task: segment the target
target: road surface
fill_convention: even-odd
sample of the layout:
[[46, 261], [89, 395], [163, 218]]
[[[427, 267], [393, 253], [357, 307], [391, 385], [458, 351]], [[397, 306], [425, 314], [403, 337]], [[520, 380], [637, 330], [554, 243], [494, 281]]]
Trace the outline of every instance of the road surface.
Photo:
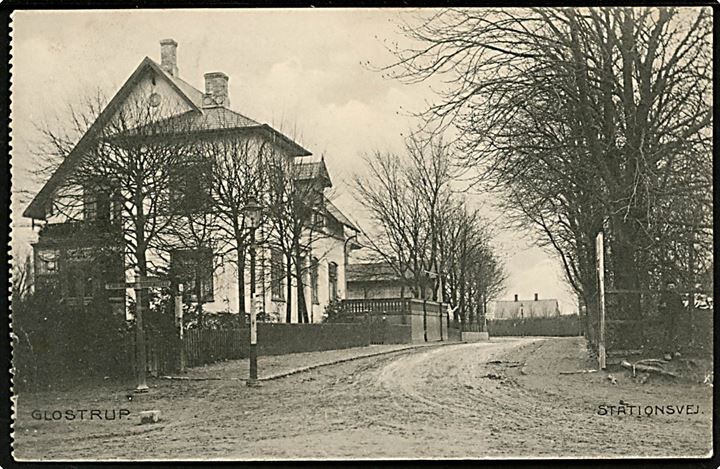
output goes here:
[[[495, 339], [490, 343], [455, 344], [352, 361], [265, 383], [255, 390], [238, 381], [158, 382], [150, 393], [128, 402], [124, 393], [101, 396], [71, 394], [53, 398], [28, 396], [21, 407], [16, 457], [36, 459], [185, 459], [370, 458], [483, 458], [667, 456], [707, 454], [711, 437], [711, 387], [662, 383], [640, 385], [620, 377], [617, 386], [610, 383], [603, 374], [559, 376], [559, 369], [576, 369], [585, 354], [581, 338], [521, 339]], [[134, 421], [112, 422], [38, 422], [27, 418], [30, 409], [54, 406], [60, 408], [89, 406], [130, 409], [135, 416], [140, 410], [159, 409], [163, 418], [160, 424], [139, 426]], [[622, 400], [640, 405], [697, 404], [701, 412], [694, 415], [598, 416], [598, 406]]]

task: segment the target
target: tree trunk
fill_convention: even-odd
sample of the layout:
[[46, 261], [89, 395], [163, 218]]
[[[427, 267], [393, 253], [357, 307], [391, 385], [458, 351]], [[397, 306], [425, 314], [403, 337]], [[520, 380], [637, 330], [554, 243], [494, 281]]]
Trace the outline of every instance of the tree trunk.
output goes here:
[[308, 314], [305, 294], [304, 290], [302, 257], [301, 258], [299, 245], [296, 244], [294, 251], [295, 251], [295, 274], [297, 285], [297, 293], [298, 315], [298, 322], [303, 323], [309, 323], [309, 319]]
[[195, 268], [195, 284], [196, 308], [196, 312], [198, 320], [198, 326], [203, 326], [203, 307], [202, 296], [201, 279], [199, 263], [196, 261]]
[[[135, 224], [136, 247], [135, 251], [136, 257], [136, 267], [142, 277], [147, 277], [148, 273], [147, 264], [147, 245], [145, 237], [145, 229], [146, 219], [142, 203], [143, 200], [141, 195], [138, 193], [134, 195], [134, 202], [136, 205], [138, 211]], [[141, 306], [144, 311], [148, 311], [150, 303], [149, 300], [149, 295], [146, 294], [147, 290], [145, 290], [141, 296], [142, 303]]]
[[458, 297], [459, 302], [458, 307], [459, 305], [459, 311], [461, 323], [465, 324], [467, 316], [466, 305], [465, 301], [466, 299], [465, 290], [464, 275], [461, 275], [461, 278], [459, 288], [459, 299]]
[[[607, 309], [607, 316], [609, 320], [619, 319], [624, 320], [641, 320], [643, 316], [641, 300], [641, 296], [638, 290], [642, 290], [639, 273], [638, 251], [636, 238], [627, 224], [620, 216], [613, 218], [610, 260], [612, 268], [612, 280], [611, 287], [616, 289], [631, 290], [627, 293], [617, 294], [609, 298], [611, 307]], [[617, 345], [622, 349], [636, 349], [643, 345], [642, 328], [636, 327], [629, 327], [624, 330], [624, 337], [617, 337]]]

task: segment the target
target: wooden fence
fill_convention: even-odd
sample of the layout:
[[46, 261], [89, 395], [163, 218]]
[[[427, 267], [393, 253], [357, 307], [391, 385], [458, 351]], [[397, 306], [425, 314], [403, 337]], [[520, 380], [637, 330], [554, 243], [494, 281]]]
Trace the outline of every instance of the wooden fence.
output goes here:
[[[167, 335], [149, 331], [146, 339], [147, 371], [154, 376], [180, 370], [180, 347], [183, 347], [186, 367], [199, 366], [225, 360], [245, 358], [249, 357], [249, 328], [230, 328], [226, 329], [190, 329], [185, 331], [182, 344], [176, 334]], [[258, 323], [258, 355], [271, 355], [339, 349], [370, 345], [370, 331], [366, 323], [298, 324], [270, 323]], [[399, 334], [403, 337], [409, 335], [407, 326], [395, 332], [392, 337]], [[133, 347], [132, 340], [127, 347]]]
[[199, 366], [224, 360], [243, 358], [246, 351], [248, 338], [244, 337], [250, 332], [246, 329], [205, 330], [201, 329], [191, 329], [185, 332], [183, 339], [183, 344], [185, 356], [185, 362], [187, 367]]

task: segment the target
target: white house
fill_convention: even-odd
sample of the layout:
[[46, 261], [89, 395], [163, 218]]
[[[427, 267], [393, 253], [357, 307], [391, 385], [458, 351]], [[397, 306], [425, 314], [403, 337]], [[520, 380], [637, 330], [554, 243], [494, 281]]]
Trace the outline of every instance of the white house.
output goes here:
[[[32, 219], [38, 237], [34, 245], [36, 288], [55, 286], [64, 298], [82, 305], [98, 295], [108, 295], [104, 287], [107, 283], [133, 279], [132, 267], [124, 254], [127, 249], [129, 220], [123, 215], [122, 196], [109, 190], [100, 190], [82, 182], [69, 183], [82, 164], [93, 136], [123, 119], [132, 122], [133, 105], [146, 102], [162, 122], [173, 122], [175, 134], [159, 132], [159, 138], [183, 138], [190, 135], [212, 143], [231, 137], [268, 145], [278, 154], [302, 168], [297, 177], [319, 185], [322, 200], [313, 216], [320, 220], [313, 233], [308, 252], [303, 252], [305, 297], [311, 323], [321, 321], [327, 303], [346, 296], [345, 272], [348, 251], [356, 246], [352, 240], [359, 229], [323, 194], [332, 184], [324, 162], [289, 137], [230, 108], [229, 77], [221, 72], [205, 73], [204, 93], [181, 78], [177, 65], [177, 43], [170, 39], [161, 41], [161, 60], [159, 64], [146, 57], [99, 115], [93, 124], [27, 207], [23, 215]], [[231, 251], [207, 247], [193, 250], [153, 246], [146, 255], [153, 275], [172, 275], [191, 265], [195, 273], [192, 279], [182, 281], [191, 296], [197, 280], [205, 311], [236, 313], [250, 308], [250, 265], [245, 263], [245, 308], [240, 305], [237, 264]], [[297, 288], [281, 266], [287, 260], [281, 252], [262, 245], [258, 249], [256, 290], [262, 302], [261, 308], [274, 320], [285, 322], [288, 281], [292, 287], [292, 322], [298, 322]], [[202, 195], [202, 172], [183, 182], [185, 190], [193, 191], [193, 201]], [[122, 292], [110, 292], [110, 299], [118, 312], [125, 309]], [[257, 229], [259, 239], [271, 229], [267, 224]], [[133, 129], [131, 125], [127, 134], [131, 139]]]

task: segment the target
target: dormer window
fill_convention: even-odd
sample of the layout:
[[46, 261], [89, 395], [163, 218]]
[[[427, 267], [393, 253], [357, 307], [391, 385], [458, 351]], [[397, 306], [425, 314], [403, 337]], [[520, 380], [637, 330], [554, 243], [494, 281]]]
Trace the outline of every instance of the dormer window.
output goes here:
[[322, 228], [326, 226], [326, 217], [321, 213], [317, 211], [315, 211], [312, 216], [312, 220], [313, 226], [317, 229]]

